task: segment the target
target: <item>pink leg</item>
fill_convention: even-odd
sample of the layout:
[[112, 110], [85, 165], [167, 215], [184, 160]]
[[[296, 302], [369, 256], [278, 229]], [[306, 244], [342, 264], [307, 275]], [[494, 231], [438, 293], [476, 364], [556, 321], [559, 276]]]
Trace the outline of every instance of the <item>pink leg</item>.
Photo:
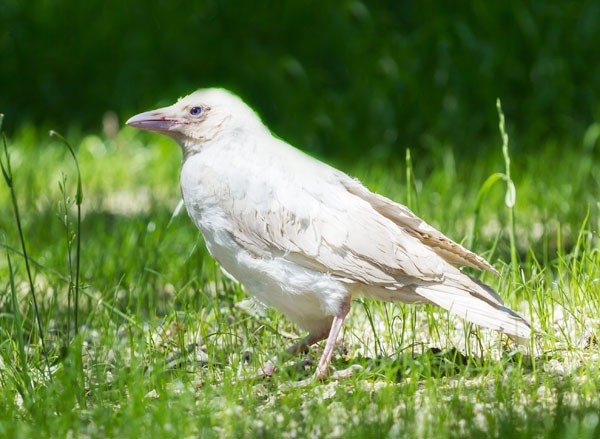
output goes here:
[[316, 370], [315, 374], [315, 378], [322, 380], [328, 376], [328, 369], [330, 365], [337, 338], [341, 330], [344, 321], [350, 309], [350, 304], [349, 300], [343, 303], [338, 314], [334, 317], [327, 341], [323, 353]]

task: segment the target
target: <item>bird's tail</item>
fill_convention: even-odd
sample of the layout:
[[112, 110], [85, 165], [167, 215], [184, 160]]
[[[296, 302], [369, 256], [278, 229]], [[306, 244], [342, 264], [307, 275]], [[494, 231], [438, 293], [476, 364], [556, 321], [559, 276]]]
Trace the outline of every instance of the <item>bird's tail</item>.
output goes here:
[[499, 297], [491, 288], [461, 272], [460, 278], [448, 279], [443, 283], [422, 285], [415, 288], [415, 292], [429, 301], [472, 323], [502, 332], [508, 335], [518, 343], [525, 344], [531, 336], [531, 326], [529, 322], [518, 314], [505, 306]]

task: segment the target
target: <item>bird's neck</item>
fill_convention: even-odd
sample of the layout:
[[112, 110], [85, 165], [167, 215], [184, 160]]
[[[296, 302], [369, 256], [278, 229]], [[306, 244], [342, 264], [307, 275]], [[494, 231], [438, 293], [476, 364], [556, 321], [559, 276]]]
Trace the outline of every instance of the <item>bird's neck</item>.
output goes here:
[[184, 162], [190, 156], [197, 154], [210, 147], [216, 145], [231, 144], [244, 143], [251, 139], [257, 139], [266, 136], [271, 137], [272, 135], [268, 129], [261, 122], [256, 123], [231, 125], [233, 124], [220, 124], [202, 132], [198, 137], [187, 137], [180, 139], [176, 139], [182, 148]]

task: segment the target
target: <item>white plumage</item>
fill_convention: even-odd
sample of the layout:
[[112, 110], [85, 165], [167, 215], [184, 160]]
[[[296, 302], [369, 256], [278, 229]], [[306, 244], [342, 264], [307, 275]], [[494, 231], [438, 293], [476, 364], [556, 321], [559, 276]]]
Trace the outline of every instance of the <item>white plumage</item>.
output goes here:
[[253, 111], [236, 96], [222, 89], [207, 89], [195, 92], [171, 106], [137, 115], [127, 121], [129, 125], [169, 135], [181, 145], [184, 158], [181, 174], [181, 189], [188, 213], [203, 235], [210, 254], [257, 299], [278, 309], [299, 326], [309, 332], [309, 336], [289, 350], [295, 352], [329, 336], [327, 345], [316, 373], [320, 378], [326, 375], [335, 341], [353, 296], [362, 295], [393, 302], [436, 304], [474, 323], [501, 331], [522, 341], [531, 335], [528, 322], [505, 306], [493, 290], [453, 266], [460, 265], [496, 272], [484, 259], [454, 242], [420, 219], [406, 207], [369, 191], [357, 180], [305, 154], [273, 136]]

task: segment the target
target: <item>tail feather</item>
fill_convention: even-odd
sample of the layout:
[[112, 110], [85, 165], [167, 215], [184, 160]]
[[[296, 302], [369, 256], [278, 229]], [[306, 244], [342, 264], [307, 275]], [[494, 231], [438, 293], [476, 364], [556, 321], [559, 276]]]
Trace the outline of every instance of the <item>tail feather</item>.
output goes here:
[[[486, 286], [484, 295], [480, 290], [484, 285], [474, 281], [465, 275], [465, 280], [471, 281], [471, 285], [456, 286], [449, 283], [422, 285], [415, 288], [415, 292], [429, 301], [472, 323], [502, 332], [510, 336], [521, 344], [525, 344], [531, 335], [531, 327], [528, 321], [515, 312], [503, 305], [500, 300], [490, 300], [487, 296], [492, 289]], [[499, 298], [495, 292], [493, 299]]]

